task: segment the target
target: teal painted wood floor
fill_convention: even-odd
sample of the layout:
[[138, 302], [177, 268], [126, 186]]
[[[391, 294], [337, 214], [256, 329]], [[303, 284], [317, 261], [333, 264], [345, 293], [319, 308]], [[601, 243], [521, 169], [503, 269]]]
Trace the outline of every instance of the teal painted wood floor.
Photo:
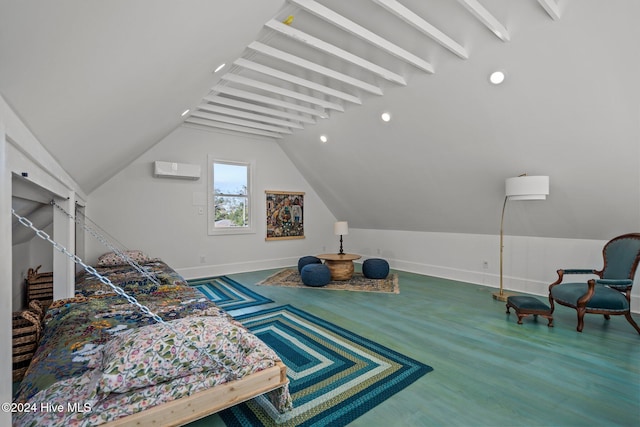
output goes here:
[[[640, 426], [640, 337], [621, 315], [606, 321], [599, 315], [586, 315], [583, 333], [576, 332], [576, 312], [566, 307], [556, 307], [553, 327], [548, 329], [546, 319], [525, 318], [518, 326], [516, 313], [505, 314], [505, 303], [493, 300], [491, 288], [409, 273], [399, 272], [401, 293], [397, 295], [314, 289], [296, 289], [254, 285], [276, 271], [270, 270], [229, 276], [248, 287], [276, 302], [267, 306], [290, 304], [430, 365], [434, 370], [353, 422], [351, 426], [373, 427], [382, 426]], [[193, 423], [189, 426], [224, 426], [218, 416], [214, 415]]]

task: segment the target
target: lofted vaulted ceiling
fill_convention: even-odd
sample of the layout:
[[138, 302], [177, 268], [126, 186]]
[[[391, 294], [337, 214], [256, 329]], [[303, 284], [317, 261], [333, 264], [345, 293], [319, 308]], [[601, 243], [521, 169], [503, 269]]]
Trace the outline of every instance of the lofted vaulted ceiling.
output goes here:
[[[156, 1], [0, 0], [0, 92], [44, 145], [87, 192], [92, 191], [179, 126], [276, 140], [338, 218], [349, 220], [352, 226], [364, 228], [496, 234], [505, 178], [523, 173], [550, 175], [552, 192], [547, 202], [512, 206], [519, 213], [508, 226], [515, 234], [602, 239], [640, 228], [640, 64], [635, 45], [639, 37], [640, 2], [629, 0], [317, 0]], [[501, 86], [490, 85], [487, 76], [498, 69], [508, 76]], [[611, 205], [626, 205], [610, 221]], [[390, 112], [391, 122], [381, 122], [380, 113]], [[602, 173], [602, 163], [617, 166]]]
[[[408, 86], [407, 66], [427, 75], [437, 72], [430, 59], [445, 52], [463, 60], [470, 58], [469, 50], [453, 37], [466, 38], [466, 27], [483, 27], [494, 35], [496, 41], [509, 42], [509, 30], [490, 9], [478, 0], [416, 2], [391, 0], [338, 1], [288, 0], [286, 5], [271, 19], [265, 23], [256, 40], [250, 43], [239, 58], [228, 64], [220, 64], [220, 79], [186, 119], [186, 123], [277, 138], [288, 135], [351, 107], [361, 105], [371, 96], [383, 96], [386, 86]], [[524, 0], [536, 3], [553, 19], [560, 19], [560, 10], [556, 0]], [[504, 15], [504, 5], [494, 5], [495, 11]], [[444, 25], [448, 29], [443, 31], [428, 20]]]

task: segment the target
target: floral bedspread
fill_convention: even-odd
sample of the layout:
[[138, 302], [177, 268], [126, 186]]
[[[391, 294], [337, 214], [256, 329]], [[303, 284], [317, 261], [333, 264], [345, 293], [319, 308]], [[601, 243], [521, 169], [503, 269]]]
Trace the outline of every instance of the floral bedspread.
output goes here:
[[[274, 352], [221, 309], [184, 281], [179, 275], [162, 261], [155, 260], [141, 266], [152, 274], [156, 283], [128, 266], [102, 268], [97, 271], [162, 318], [166, 324], [156, 323], [98, 279], [85, 273], [78, 275], [75, 298], [55, 302], [46, 313], [43, 337], [14, 399], [18, 411], [14, 415], [14, 425], [22, 426], [51, 425], [96, 425], [138, 412], [161, 403], [180, 398], [275, 365], [280, 360]], [[286, 386], [272, 392], [269, 396], [278, 410], [285, 411], [291, 408], [291, 397]]]

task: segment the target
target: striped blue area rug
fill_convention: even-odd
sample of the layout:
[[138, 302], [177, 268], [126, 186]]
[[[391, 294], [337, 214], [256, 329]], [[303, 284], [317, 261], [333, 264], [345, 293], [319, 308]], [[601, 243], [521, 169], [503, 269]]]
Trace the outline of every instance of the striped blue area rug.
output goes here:
[[225, 276], [213, 277], [200, 279], [188, 280], [188, 284], [196, 288], [217, 305], [227, 311], [235, 310], [273, 302], [273, 300], [267, 298], [251, 290], [239, 283]]
[[434, 369], [429, 366], [401, 354], [299, 309], [286, 305], [235, 317], [276, 352], [287, 366], [294, 406], [293, 411], [283, 414], [278, 413], [268, 399], [262, 396], [223, 411], [219, 414], [227, 426], [344, 426], [394, 394], [400, 391]]

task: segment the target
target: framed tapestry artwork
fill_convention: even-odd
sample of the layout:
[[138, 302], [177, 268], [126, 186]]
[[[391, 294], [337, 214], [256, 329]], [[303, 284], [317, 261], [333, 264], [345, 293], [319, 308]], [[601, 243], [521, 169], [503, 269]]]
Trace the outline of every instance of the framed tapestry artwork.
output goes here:
[[267, 191], [265, 191], [266, 197], [266, 240], [274, 240], [299, 239], [304, 238], [304, 222], [303, 218], [304, 204], [304, 192]]

